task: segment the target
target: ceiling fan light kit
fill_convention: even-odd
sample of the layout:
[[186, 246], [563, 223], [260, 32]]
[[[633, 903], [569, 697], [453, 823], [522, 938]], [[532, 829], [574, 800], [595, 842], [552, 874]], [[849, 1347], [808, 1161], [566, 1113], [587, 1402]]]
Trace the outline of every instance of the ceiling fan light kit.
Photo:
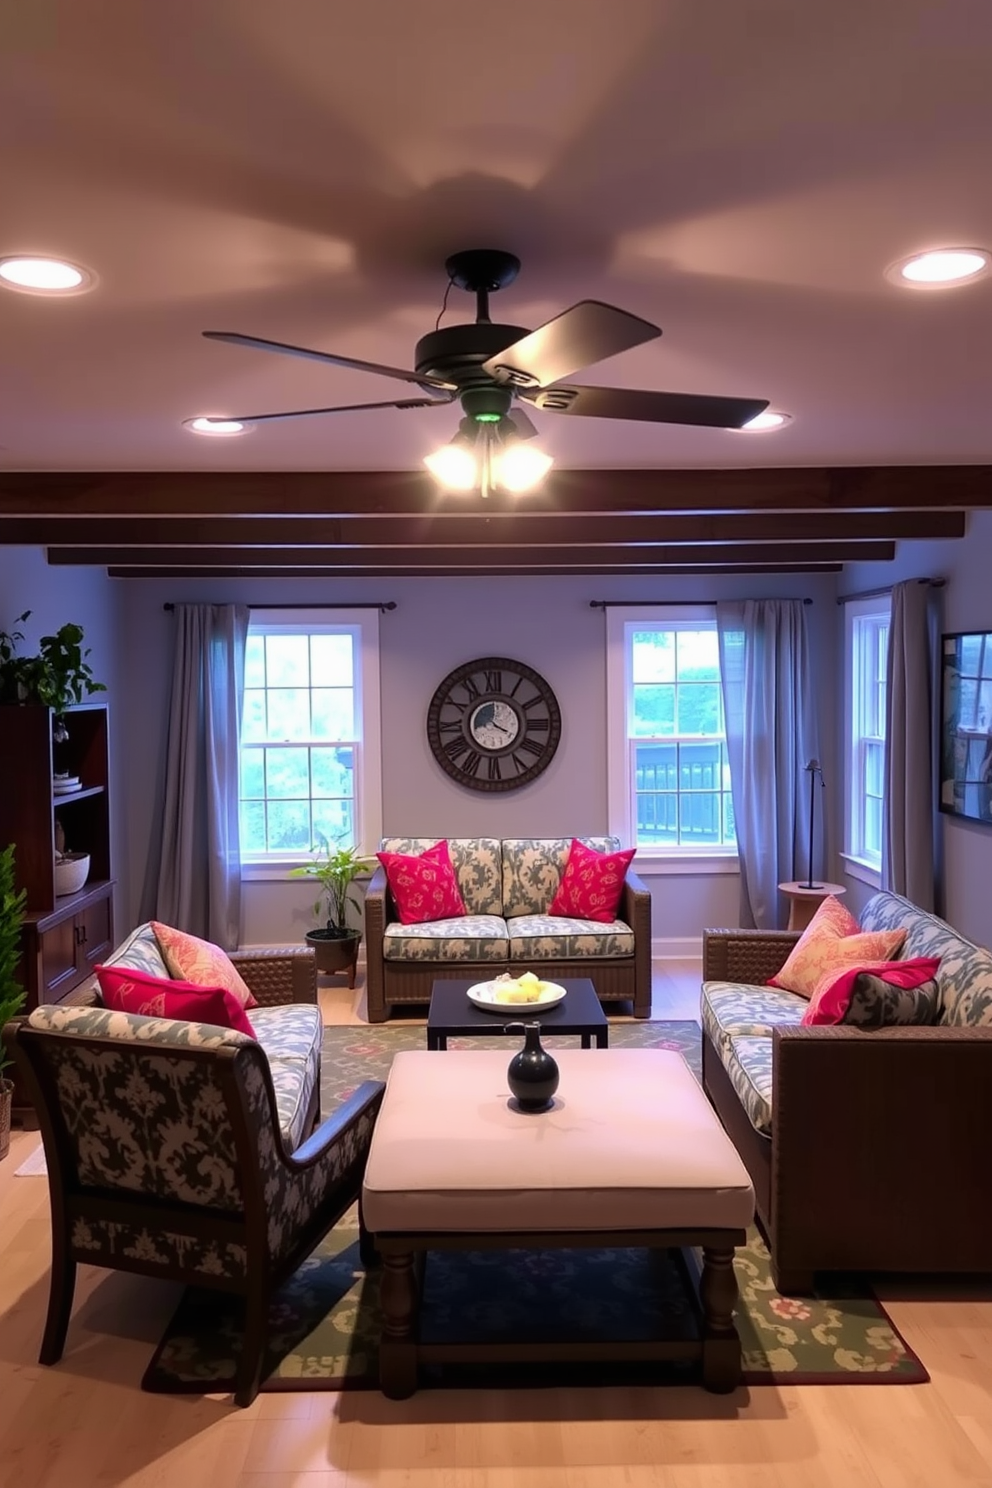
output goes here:
[[85, 293], [95, 285], [96, 275], [79, 265], [51, 257], [34, 255], [9, 255], [0, 258], [0, 282], [6, 288], [25, 293], [62, 296]]
[[204, 331], [206, 338], [249, 348], [278, 352], [389, 377], [419, 386], [427, 397], [273, 413], [234, 416], [230, 421], [249, 426], [262, 421], [370, 409], [461, 405], [463, 416], [456, 438], [423, 460], [433, 475], [449, 489], [479, 489], [484, 498], [495, 488], [521, 493], [536, 486], [554, 463], [551, 456], [525, 443], [539, 432], [517, 403], [518, 399], [551, 413], [740, 430], [767, 408], [767, 400], [563, 384], [574, 372], [661, 336], [660, 328], [629, 312], [597, 300], [581, 300], [533, 331], [490, 320], [490, 295], [510, 285], [518, 275], [521, 260], [505, 250], [475, 249], [452, 254], [445, 262], [449, 283], [476, 296], [476, 322], [437, 328], [416, 342], [413, 371], [231, 332]]
[[938, 290], [972, 282], [988, 274], [992, 265], [992, 254], [984, 248], [966, 247], [945, 247], [915, 253], [899, 260], [886, 270], [886, 278], [904, 288]]

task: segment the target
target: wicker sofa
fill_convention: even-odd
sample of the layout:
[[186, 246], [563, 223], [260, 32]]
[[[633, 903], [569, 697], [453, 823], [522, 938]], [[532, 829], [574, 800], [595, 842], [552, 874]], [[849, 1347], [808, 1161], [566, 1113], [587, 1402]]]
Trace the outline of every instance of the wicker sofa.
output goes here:
[[[365, 897], [364, 914], [369, 1020], [383, 1022], [396, 1005], [428, 1002], [435, 979], [472, 977], [483, 981], [508, 970], [536, 969], [545, 978], [591, 977], [601, 1001], [630, 1000], [635, 1018], [648, 1018], [651, 1006], [651, 907], [649, 891], [634, 872], [627, 873], [617, 919], [609, 924], [547, 915], [567, 859], [572, 838], [536, 839], [448, 838], [448, 845], [467, 913], [464, 917], [411, 925], [400, 924], [383, 867], [376, 869]], [[437, 838], [386, 838], [379, 850], [417, 855], [433, 844]], [[615, 852], [621, 844], [614, 837], [586, 837], [579, 840], [599, 852]]]
[[759, 1219], [768, 1240], [776, 1285], [785, 1293], [809, 1294], [815, 1271], [956, 1273], [992, 1271], [992, 1228], [988, 1223], [988, 1134], [992, 1127], [992, 953], [967, 941], [941, 920], [899, 896], [882, 892], [871, 897], [860, 918], [864, 931], [907, 927], [901, 957], [939, 957], [940, 1018], [935, 1025], [885, 1027], [872, 1032], [846, 1025], [800, 1027], [806, 1000], [763, 984], [781, 967], [799, 935], [782, 931], [711, 930], [704, 933], [702, 1006], [704, 1086], [751, 1174]]

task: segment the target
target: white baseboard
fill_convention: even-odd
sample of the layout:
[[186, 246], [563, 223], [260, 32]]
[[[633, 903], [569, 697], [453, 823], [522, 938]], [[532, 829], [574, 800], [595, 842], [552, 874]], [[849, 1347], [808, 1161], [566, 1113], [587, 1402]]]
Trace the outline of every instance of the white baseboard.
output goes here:
[[699, 960], [702, 955], [702, 937], [659, 937], [651, 939], [651, 960]]

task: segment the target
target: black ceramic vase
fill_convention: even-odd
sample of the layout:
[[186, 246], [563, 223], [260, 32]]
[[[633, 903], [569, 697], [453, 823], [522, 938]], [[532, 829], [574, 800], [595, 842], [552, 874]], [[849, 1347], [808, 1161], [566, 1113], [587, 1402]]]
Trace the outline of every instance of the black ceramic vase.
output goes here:
[[549, 1108], [559, 1083], [559, 1068], [552, 1055], [543, 1048], [540, 1041], [540, 1022], [526, 1023], [516, 1022], [505, 1025], [505, 1032], [522, 1032], [525, 1036], [525, 1045], [510, 1061], [507, 1073], [509, 1087], [521, 1110], [529, 1112], [539, 1112]]

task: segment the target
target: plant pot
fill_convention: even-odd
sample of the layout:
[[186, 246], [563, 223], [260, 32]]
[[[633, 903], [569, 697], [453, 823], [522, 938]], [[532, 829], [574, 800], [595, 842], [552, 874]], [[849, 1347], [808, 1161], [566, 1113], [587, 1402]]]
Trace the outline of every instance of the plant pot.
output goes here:
[[361, 936], [359, 932], [338, 933], [324, 928], [306, 933], [306, 941], [315, 951], [316, 966], [318, 973], [331, 974], [346, 971], [348, 975], [348, 987], [354, 988], [358, 952]]
[[54, 885], [56, 897], [77, 892], [85, 885], [90, 869], [90, 853], [75, 852], [66, 854], [54, 863]]
[[9, 1150], [11, 1131], [11, 1120], [13, 1089], [13, 1082], [0, 1076], [0, 1162], [6, 1157]]

